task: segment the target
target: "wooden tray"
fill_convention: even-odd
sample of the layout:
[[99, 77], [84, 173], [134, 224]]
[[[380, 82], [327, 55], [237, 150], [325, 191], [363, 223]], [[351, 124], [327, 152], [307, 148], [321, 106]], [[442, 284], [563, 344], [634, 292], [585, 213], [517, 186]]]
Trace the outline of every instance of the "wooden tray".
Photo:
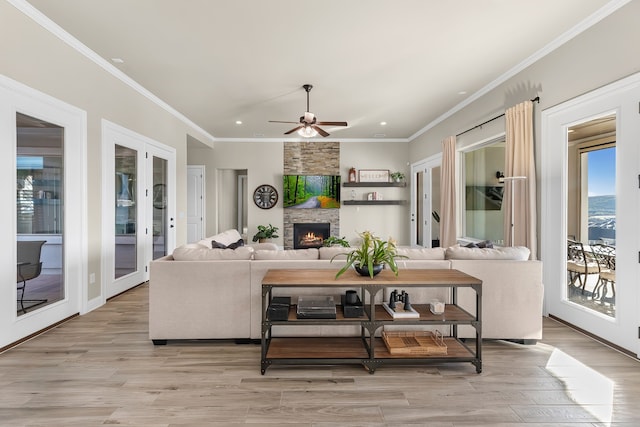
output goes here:
[[393, 355], [447, 355], [447, 347], [444, 341], [443, 335], [438, 331], [386, 331], [382, 330], [382, 337], [389, 351]]

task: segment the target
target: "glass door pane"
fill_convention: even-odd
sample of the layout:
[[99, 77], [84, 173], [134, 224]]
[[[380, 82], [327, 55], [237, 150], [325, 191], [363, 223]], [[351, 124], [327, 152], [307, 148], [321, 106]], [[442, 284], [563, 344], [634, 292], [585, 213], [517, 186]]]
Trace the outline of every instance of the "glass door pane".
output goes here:
[[463, 237], [479, 240], [489, 240], [500, 245], [504, 245], [504, 210], [502, 206], [504, 187], [505, 143], [503, 138], [464, 153], [464, 177], [465, 183], [464, 192], [464, 224]]
[[118, 278], [137, 271], [137, 233], [138, 215], [136, 191], [138, 175], [137, 166], [137, 151], [120, 145], [115, 145], [115, 193], [114, 197], [115, 217], [115, 246], [114, 250], [115, 260], [114, 278]]
[[569, 176], [568, 218], [567, 300], [595, 312], [616, 318], [615, 283], [616, 247], [616, 157], [615, 114], [573, 126], [568, 130], [569, 150]]
[[21, 315], [65, 298], [63, 253], [64, 209], [64, 128], [27, 115], [16, 113], [17, 135], [16, 181], [17, 257], [17, 314]]
[[153, 254], [152, 259], [156, 259], [165, 256], [167, 253], [166, 241], [167, 241], [167, 186], [167, 160], [153, 156], [153, 221]]

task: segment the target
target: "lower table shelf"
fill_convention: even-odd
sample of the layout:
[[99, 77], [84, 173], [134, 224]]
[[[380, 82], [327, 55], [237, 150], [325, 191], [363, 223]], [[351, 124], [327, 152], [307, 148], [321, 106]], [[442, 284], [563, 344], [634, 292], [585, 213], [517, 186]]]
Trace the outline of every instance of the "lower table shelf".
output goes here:
[[414, 362], [423, 361], [435, 361], [443, 363], [452, 362], [469, 362], [479, 367], [479, 360], [471, 349], [454, 337], [444, 337], [444, 341], [447, 346], [447, 355], [394, 355], [389, 352], [382, 338], [376, 337], [373, 344], [374, 354], [370, 355], [364, 340], [360, 337], [278, 337], [269, 339], [268, 349], [262, 368], [263, 374], [267, 367], [273, 364], [301, 365], [310, 364], [326, 364], [324, 365], [351, 363], [363, 364], [372, 374], [377, 367], [385, 363], [410, 365]]

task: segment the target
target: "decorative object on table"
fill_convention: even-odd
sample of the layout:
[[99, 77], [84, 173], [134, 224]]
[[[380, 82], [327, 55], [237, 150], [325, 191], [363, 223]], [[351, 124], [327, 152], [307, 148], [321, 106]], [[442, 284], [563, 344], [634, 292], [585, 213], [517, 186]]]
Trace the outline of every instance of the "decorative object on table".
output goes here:
[[341, 296], [341, 301], [343, 309], [343, 316], [346, 318], [355, 318], [360, 317], [364, 315], [364, 308], [363, 304], [355, 290], [349, 290]]
[[268, 184], [262, 184], [255, 189], [253, 195], [253, 201], [259, 208], [264, 209], [269, 209], [275, 206], [278, 200], [278, 193], [276, 189], [272, 186]]
[[333, 296], [299, 296], [297, 306], [297, 317], [300, 319], [336, 319], [336, 307]]
[[261, 243], [269, 239], [278, 238], [277, 231], [278, 233], [279, 228], [270, 224], [268, 226], [260, 225], [257, 226], [258, 232], [253, 236], [252, 241]]
[[392, 238], [384, 241], [369, 231], [365, 231], [359, 234], [362, 240], [361, 245], [350, 252], [337, 254], [331, 258], [331, 263], [337, 256], [346, 255], [346, 264], [337, 272], [335, 277], [337, 278], [348, 270], [352, 265], [362, 275], [368, 275], [372, 278], [381, 271], [384, 265], [388, 265], [392, 272], [397, 276], [398, 274], [398, 268], [396, 262], [396, 258], [407, 258], [406, 256], [397, 254], [396, 243]]
[[270, 303], [267, 309], [267, 316], [269, 320], [274, 321], [287, 321], [288, 319], [289, 312], [291, 300], [291, 297], [277, 296], [272, 298]]
[[396, 182], [397, 183], [402, 182], [405, 178], [405, 174], [399, 171], [397, 171], [390, 174], [390, 175], [392, 182]]
[[338, 246], [346, 247], [350, 247], [350, 243], [346, 240], [344, 236], [341, 238], [335, 236], [331, 236], [329, 237], [323, 241], [323, 246], [327, 247]]
[[382, 330], [382, 337], [389, 351], [393, 355], [447, 355], [448, 350], [441, 332], [437, 331], [390, 331]]
[[356, 177], [357, 171], [356, 173], [356, 168], [352, 167], [353, 168], [350, 168], [348, 175], [348, 182], [354, 183], [355, 181], [356, 183]]
[[388, 184], [390, 178], [390, 174], [389, 170], [381, 169], [362, 169], [358, 171], [358, 179], [360, 183], [369, 182], [387, 182]]
[[408, 318], [416, 318], [420, 317], [418, 312], [411, 307], [409, 294], [403, 290], [400, 292], [394, 289], [390, 294], [388, 302], [383, 302], [383, 306], [388, 313], [395, 319]]
[[444, 314], [445, 308], [445, 303], [439, 300], [435, 299], [431, 300], [429, 305], [431, 313], [438, 315]]

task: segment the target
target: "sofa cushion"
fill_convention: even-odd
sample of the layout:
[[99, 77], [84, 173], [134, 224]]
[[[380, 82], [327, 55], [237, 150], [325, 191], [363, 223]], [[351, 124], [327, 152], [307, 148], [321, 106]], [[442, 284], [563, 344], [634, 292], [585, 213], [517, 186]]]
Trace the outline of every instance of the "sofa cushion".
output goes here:
[[401, 247], [397, 247], [397, 255], [405, 256], [409, 259], [432, 260], [445, 260], [445, 248], [421, 248]]
[[529, 259], [530, 251], [527, 247], [507, 247], [485, 248], [469, 248], [456, 245], [446, 249], [446, 259], [467, 260], [515, 260], [524, 261]]
[[239, 247], [235, 250], [221, 249], [211, 249], [203, 245], [197, 243], [195, 244], [188, 244], [180, 246], [173, 251], [173, 258], [177, 261], [194, 261], [217, 260], [250, 260], [253, 253], [253, 248], [246, 246]]
[[206, 238], [197, 242], [212, 249], [212, 241], [216, 240], [215, 241], [220, 244], [227, 246], [243, 238], [238, 231], [234, 229], [230, 229], [223, 232]]
[[274, 251], [278, 250], [278, 245], [274, 243], [266, 242], [262, 243], [254, 243], [248, 244], [255, 250], [270, 250]]
[[272, 251], [274, 250], [255, 250], [253, 257], [256, 260], [314, 260], [318, 259], [318, 249], [314, 248], [310, 248], [308, 249], [282, 250]]
[[318, 250], [320, 259], [332, 259], [335, 255], [337, 260], [338, 259], [342, 260], [346, 259], [346, 254], [357, 248], [337, 246], [333, 246], [331, 247], [320, 247]]

